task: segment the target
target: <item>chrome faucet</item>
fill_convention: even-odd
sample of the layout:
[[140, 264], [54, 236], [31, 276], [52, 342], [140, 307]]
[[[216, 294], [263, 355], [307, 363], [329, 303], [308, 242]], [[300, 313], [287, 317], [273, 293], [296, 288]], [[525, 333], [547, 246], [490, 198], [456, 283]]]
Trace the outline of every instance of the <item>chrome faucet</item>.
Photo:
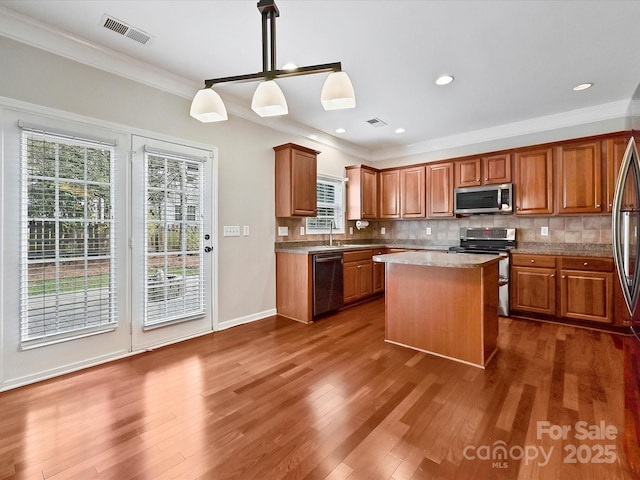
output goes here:
[[333, 246], [333, 234], [334, 222], [332, 219], [330, 222], [329, 242], [329, 246]]

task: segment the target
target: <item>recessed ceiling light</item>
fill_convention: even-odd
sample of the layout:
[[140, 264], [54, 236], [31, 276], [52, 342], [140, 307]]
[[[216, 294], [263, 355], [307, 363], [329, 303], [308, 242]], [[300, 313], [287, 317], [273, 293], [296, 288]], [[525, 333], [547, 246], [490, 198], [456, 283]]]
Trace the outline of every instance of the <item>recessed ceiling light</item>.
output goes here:
[[395, 133], [400, 134], [400, 133], [404, 133], [406, 131], [405, 129], [400, 127], [395, 130]]
[[580, 84], [574, 87], [573, 86], [573, 91], [580, 91], [585, 90], [593, 86], [593, 83], [582, 83], [584, 84]]
[[454, 77], [450, 75], [443, 75], [439, 77], [438, 77], [435, 82], [438, 85], [446, 85], [451, 83], [454, 79]]
[[294, 70], [298, 68], [299, 67], [295, 64], [290, 62], [282, 66], [282, 70]]
[[346, 132], [346, 129], [342, 128], [337, 128], [335, 131], [336, 133], [341, 134]]

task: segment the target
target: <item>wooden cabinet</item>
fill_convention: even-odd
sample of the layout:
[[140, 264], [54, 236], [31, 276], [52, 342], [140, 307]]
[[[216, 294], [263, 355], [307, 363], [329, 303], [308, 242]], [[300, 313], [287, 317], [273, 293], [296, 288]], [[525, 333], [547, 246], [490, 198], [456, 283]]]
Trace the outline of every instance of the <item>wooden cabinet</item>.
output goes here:
[[419, 166], [420, 167], [405, 168], [400, 170], [400, 205], [401, 209], [400, 216], [403, 218], [424, 218], [426, 214], [425, 167]]
[[533, 255], [515, 254], [511, 256], [512, 265], [511, 274], [511, 307], [513, 311], [546, 315], [581, 323], [587, 325], [595, 323], [623, 326], [627, 319], [624, 315], [616, 319], [619, 310], [615, 280], [613, 259], [596, 257]]
[[515, 187], [516, 215], [552, 214], [554, 210], [553, 195], [554, 174], [552, 148], [543, 148], [519, 152], [515, 154]]
[[463, 187], [508, 183], [512, 182], [511, 171], [511, 155], [508, 153], [495, 154], [495, 155], [458, 161], [455, 162], [455, 184], [456, 188]]
[[454, 216], [453, 209], [453, 196], [454, 174], [453, 162], [445, 162], [426, 166], [427, 190], [427, 217], [450, 217]]
[[556, 194], [557, 204], [556, 213], [561, 214], [575, 214], [598, 213], [602, 212], [602, 192], [601, 145], [599, 141], [561, 145], [556, 148], [557, 168], [557, 189]]
[[510, 281], [511, 285], [511, 308], [515, 311], [529, 312], [555, 316], [556, 310], [556, 272], [555, 257], [539, 255], [527, 255], [513, 254], [511, 257], [512, 265]]
[[401, 214], [400, 208], [401, 204], [401, 183], [400, 179], [401, 175], [401, 170], [387, 170], [379, 172], [379, 200], [378, 217], [384, 219], [391, 219], [400, 218]]
[[275, 155], [275, 205], [276, 217], [294, 217], [298, 216], [309, 217], [316, 216], [317, 211], [316, 200], [317, 166], [317, 156], [320, 152], [294, 144], [290, 143], [274, 147]]
[[[605, 146], [606, 164], [606, 211], [611, 212], [613, 207], [614, 195], [617, 179], [630, 136], [623, 136], [615, 138], [608, 139], [604, 142]], [[627, 188], [626, 191], [628, 193], [623, 200], [622, 204], [623, 208], [632, 208], [636, 206], [636, 196], [632, 189]]]
[[613, 283], [613, 260], [582, 257], [560, 257], [560, 290], [561, 294], [560, 309], [560, 316], [565, 318], [610, 324], [613, 322], [613, 304], [614, 300]]
[[501, 153], [499, 154], [493, 155], [481, 158], [483, 167], [482, 173], [484, 177], [484, 184], [486, 185], [493, 184], [512, 183], [511, 166], [511, 153]]
[[373, 294], [373, 271], [372, 250], [360, 250], [356, 251], [346, 252], [343, 255], [343, 273], [344, 303], [347, 304], [369, 297]]
[[455, 184], [456, 188], [462, 187], [477, 186], [482, 185], [481, 161], [480, 157], [474, 159], [464, 160], [455, 162]]
[[[380, 262], [373, 262], [373, 295], [383, 292], [385, 289], [385, 264]], [[373, 255], [382, 255], [387, 253], [387, 248], [383, 249], [373, 249]]]
[[279, 315], [304, 323], [311, 323], [313, 319], [313, 288], [312, 265], [312, 256], [303, 254], [276, 252], [276, 310]]
[[346, 186], [347, 198], [347, 220], [372, 219], [377, 219], [377, 209], [378, 171], [373, 168], [362, 165], [346, 167], [346, 173], [348, 181]]

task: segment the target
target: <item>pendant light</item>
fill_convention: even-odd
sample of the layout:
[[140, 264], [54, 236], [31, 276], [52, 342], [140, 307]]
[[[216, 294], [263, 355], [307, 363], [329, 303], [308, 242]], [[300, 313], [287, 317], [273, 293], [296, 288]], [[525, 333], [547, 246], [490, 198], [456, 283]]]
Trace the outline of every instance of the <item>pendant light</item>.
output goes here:
[[205, 80], [205, 87], [197, 92], [193, 100], [190, 112], [191, 116], [202, 122], [214, 122], [227, 120], [227, 113], [222, 99], [212, 88], [215, 84], [244, 82], [262, 80], [255, 91], [252, 101], [252, 109], [262, 117], [288, 114], [288, 108], [286, 100], [279, 86], [275, 83], [274, 79], [320, 73], [330, 73], [323, 86], [321, 94], [321, 102], [325, 110], [333, 110], [351, 108], [355, 108], [355, 93], [348, 75], [342, 71], [340, 62], [277, 70], [276, 63], [275, 21], [280, 14], [274, 0], [260, 0], [257, 5], [262, 17], [262, 52], [263, 68], [261, 72], [236, 76]]
[[214, 91], [210, 88], [204, 88], [197, 92], [193, 100], [190, 111], [190, 115], [200, 121], [205, 123], [222, 121], [226, 121], [228, 118], [225, 106], [219, 94]]
[[264, 117], [283, 115], [288, 114], [288, 108], [286, 100], [282, 91], [274, 80], [268, 80], [259, 84], [254, 94], [251, 107], [259, 116]]

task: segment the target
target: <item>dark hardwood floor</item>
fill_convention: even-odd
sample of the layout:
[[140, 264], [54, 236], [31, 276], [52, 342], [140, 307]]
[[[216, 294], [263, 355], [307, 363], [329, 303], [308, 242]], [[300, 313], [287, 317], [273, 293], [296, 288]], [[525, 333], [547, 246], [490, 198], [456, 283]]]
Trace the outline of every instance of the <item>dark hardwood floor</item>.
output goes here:
[[[485, 370], [384, 343], [384, 303], [380, 298], [305, 326], [277, 316], [66, 376], [0, 394], [0, 478], [59, 479], [303, 479], [619, 479], [640, 478], [631, 468], [637, 467], [638, 389], [625, 398], [625, 367], [638, 370], [638, 356], [629, 355], [631, 338], [571, 327], [509, 319], [500, 319], [499, 353]], [[603, 438], [579, 439], [585, 433]]]

